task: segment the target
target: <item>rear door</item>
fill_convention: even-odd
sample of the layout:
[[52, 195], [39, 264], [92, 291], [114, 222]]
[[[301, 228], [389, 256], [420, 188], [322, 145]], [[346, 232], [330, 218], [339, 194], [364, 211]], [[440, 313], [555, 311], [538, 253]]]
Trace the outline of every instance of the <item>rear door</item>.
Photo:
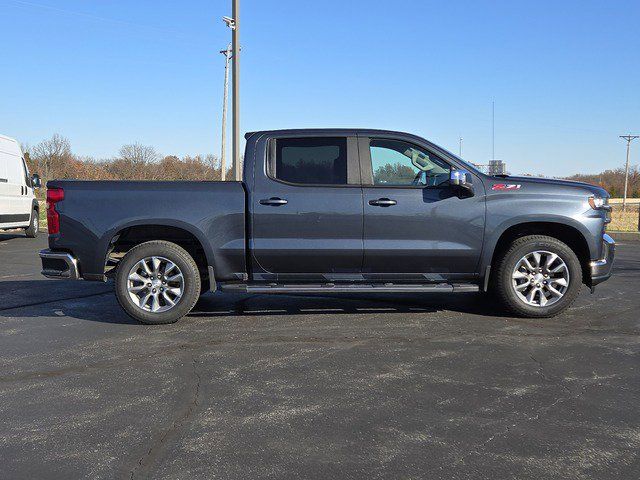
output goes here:
[[363, 207], [356, 137], [337, 136], [300, 136], [278, 137], [267, 140], [264, 159], [256, 158], [253, 187], [251, 191], [252, 227], [250, 244], [253, 260], [254, 279], [265, 279], [274, 274], [279, 278], [322, 279], [342, 279], [360, 273], [363, 259]]
[[379, 137], [375, 138], [359, 138], [362, 165], [364, 209], [364, 251], [363, 274], [379, 273], [385, 275], [402, 274], [435, 280], [471, 276], [475, 274], [482, 246], [485, 214], [484, 193], [478, 180], [476, 196], [463, 196], [457, 188], [449, 185], [450, 170], [457, 167], [426, 147], [403, 139]]

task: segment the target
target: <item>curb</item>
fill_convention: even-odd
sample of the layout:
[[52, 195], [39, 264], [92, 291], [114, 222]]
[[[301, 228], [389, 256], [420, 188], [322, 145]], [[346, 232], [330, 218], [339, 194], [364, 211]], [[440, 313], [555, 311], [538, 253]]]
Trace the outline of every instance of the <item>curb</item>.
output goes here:
[[640, 243], [640, 232], [625, 232], [607, 231], [607, 234], [611, 236], [616, 242], [629, 242]]

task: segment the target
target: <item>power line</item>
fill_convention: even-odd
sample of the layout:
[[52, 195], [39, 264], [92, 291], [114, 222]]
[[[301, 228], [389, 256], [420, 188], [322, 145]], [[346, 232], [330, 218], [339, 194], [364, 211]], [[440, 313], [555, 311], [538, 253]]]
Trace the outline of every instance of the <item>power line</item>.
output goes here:
[[169, 34], [178, 39], [186, 45], [196, 46], [200, 45], [184, 41], [192, 38], [182, 32], [161, 27], [112, 18], [95, 15], [83, 12], [60, 8], [59, 7], [20, 0], [5, 0], [17, 6], [29, 7], [52, 11], [60, 14], [79, 17], [95, 21], [128, 27], [133, 27], [140, 29], [154, 30], [165, 35]]

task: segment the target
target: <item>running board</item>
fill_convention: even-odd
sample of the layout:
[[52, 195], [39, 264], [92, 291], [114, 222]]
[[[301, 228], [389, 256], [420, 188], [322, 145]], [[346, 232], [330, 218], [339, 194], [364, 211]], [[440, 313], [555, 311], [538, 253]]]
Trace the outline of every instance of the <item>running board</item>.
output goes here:
[[385, 293], [408, 293], [412, 292], [433, 293], [454, 293], [477, 292], [481, 291], [479, 285], [473, 284], [449, 284], [445, 283], [435, 284], [393, 284], [389, 283], [381, 284], [335, 284], [331, 283], [323, 284], [282, 284], [270, 283], [268, 284], [225, 284], [221, 285], [221, 290], [231, 292], [256, 293], [285, 294], [288, 293], [372, 293], [376, 292]]

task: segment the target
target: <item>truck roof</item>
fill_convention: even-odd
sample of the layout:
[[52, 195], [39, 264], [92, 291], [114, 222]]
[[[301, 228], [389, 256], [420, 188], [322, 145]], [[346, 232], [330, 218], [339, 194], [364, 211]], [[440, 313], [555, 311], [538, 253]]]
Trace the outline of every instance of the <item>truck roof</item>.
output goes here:
[[410, 133], [390, 130], [378, 129], [356, 128], [308, 128], [304, 129], [289, 129], [269, 130], [246, 132], [245, 139], [257, 134], [260, 135], [264, 134], [277, 135], [302, 135], [306, 134], [319, 135], [396, 135], [420, 138], [415, 135]]

